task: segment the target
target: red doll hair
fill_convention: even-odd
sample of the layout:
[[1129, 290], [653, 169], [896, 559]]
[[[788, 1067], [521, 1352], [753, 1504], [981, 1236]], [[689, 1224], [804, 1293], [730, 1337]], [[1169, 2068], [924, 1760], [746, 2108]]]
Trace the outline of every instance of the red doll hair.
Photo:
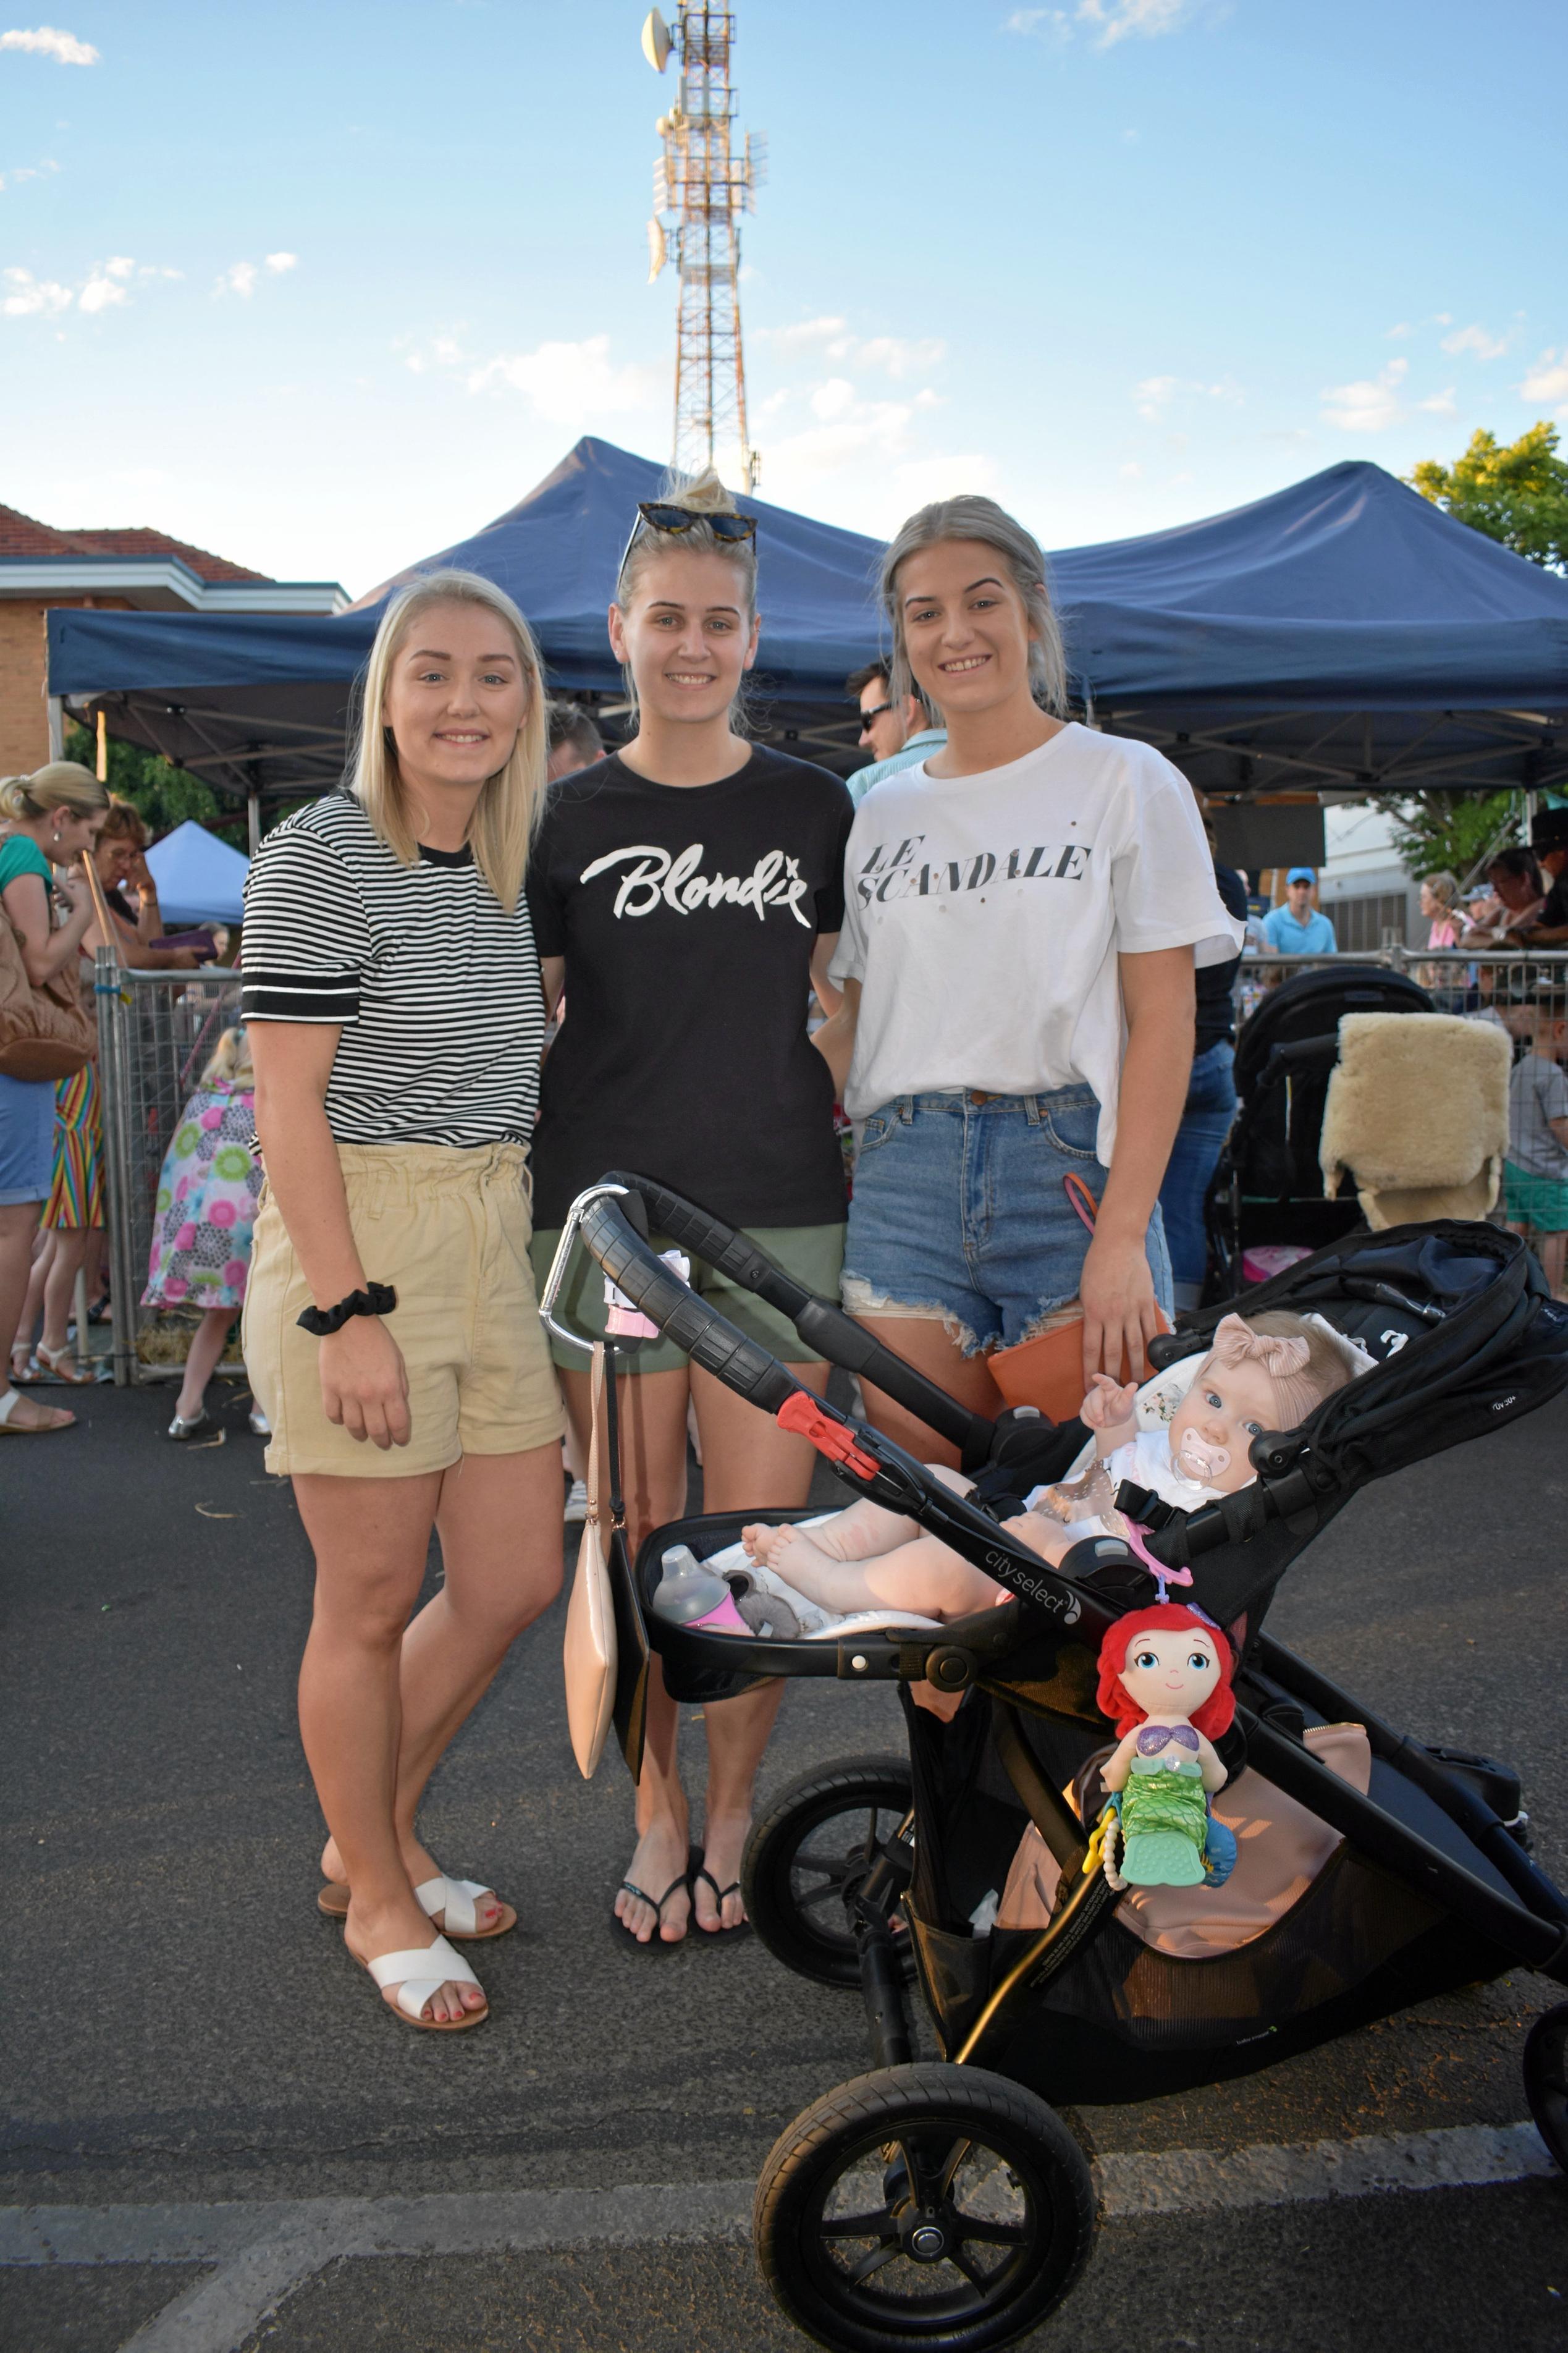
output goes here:
[[1209, 1697], [1190, 1719], [1196, 1729], [1212, 1742], [1228, 1729], [1235, 1717], [1236, 1704], [1231, 1683], [1235, 1662], [1229, 1641], [1220, 1630], [1183, 1604], [1163, 1603], [1131, 1612], [1119, 1620], [1107, 1632], [1100, 1651], [1097, 1704], [1102, 1714], [1112, 1719], [1119, 1738], [1145, 1719], [1147, 1714], [1133, 1702], [1120, 1680], [1133, 1637], [1142, 1632], [1189, 1630], [1205, 1633], [1215, 1645], [1222, 1678]]

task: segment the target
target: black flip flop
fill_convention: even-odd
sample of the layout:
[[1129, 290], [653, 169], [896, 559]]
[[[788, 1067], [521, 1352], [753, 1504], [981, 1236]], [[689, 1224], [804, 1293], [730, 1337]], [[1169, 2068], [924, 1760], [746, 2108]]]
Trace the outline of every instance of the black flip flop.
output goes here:
[[[685, 1887], [689, 1897], [693, 1868], [700, 1860], [694, 1851], [689, 1850], [687, 1869], [670, 1883], [661, 1897], [657, 1900], [628, 1879], [623, 1879], [619, 1886], [649, 1905], [657, 1915], [656, 1930], [647, 1940], [639, 1939], [618, 1915], [611, 1913], [610, 1925], [616, 1936], [640, 1953], [673, 1950], [689, 1939], [691, 1930], [689, 1925], [687, 1937], [667, 1941], [658, 1934], [664, 1906], [677, 1891]], [[692, 1922], [696, 1918], [692, 1905]]]
[[721, 1919], [723, 1901], [731, 1893], [740, 1893], [741, 1883], [738, 1879], [721, 1890], [713, 1874], [706, 1869], [704, 1852], [699, 1852], [689, 1875], [693, 1892], [691, 1934], [701, 1942], [741, 1941], [753, 1933], [749, 1920], [714, 1929], [705, 1929], [696, 1915], [694, 1894], [697, 1880], [706, 1881], [712, 1892]]

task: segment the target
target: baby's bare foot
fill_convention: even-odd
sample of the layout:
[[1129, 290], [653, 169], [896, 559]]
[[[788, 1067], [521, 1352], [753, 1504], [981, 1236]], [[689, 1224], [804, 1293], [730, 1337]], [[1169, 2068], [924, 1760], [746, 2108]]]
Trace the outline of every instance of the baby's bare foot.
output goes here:
[[787, 1525], [757, 1531], [772, 1538], [765, 1557], [753, 1554], [774, 1574], [811, 1599], [827, 1608], [832, 1606], [819, 1583], [824, 1576], [841, 1575], [845, 1565], [795, 1525]]

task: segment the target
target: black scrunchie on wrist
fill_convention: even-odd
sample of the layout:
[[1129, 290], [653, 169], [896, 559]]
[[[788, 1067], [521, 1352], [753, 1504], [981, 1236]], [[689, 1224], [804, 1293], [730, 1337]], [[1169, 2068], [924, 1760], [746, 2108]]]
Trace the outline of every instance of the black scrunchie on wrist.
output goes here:
[[312, 1305], [302, 1312], [297, 1319], [299, 1325], [317, 1336], [325, 1336], [338, 1331], [351, 1317], [384, 1315], [396, 1308], [396, 1293], [393, 1286], [372, 1282], [366, 1289], [354, 1292], [329, 1310], [321, 1310]]

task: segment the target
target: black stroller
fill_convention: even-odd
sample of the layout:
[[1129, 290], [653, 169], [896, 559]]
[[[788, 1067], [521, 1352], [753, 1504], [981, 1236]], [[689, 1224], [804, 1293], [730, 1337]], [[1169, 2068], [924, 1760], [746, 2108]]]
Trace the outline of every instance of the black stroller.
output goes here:
[[1436, 1008], [1427, 992], [1404, 973], [1347, 962], [1300, 971], [1267, 994], [1239, 1030], [1233, 1070], [1239, 1107], [1207, 1191], [1205, 1215], [1211, 1251], [1211, 1278], [1205, 1299], [1228, 1300], [1243, 1289], [1242, 1253], [1260, 1245], [1289, 1244], [1313, 1250], [1342, 1239], [1362, 1221], [1355, 1196], [1333, 1201], [1325, 1198], [1318, 1148], [1330, 1076], [1338, 1057], [1338, 1022], [1346, 1013], [1431, 1013]]
[[[1087, 1433], [1015, 1409], [994, 1424], [970, 1414], [720, 1222], [646, 1179], [614, 1175], [574, 1203], [543, 1303], [549, 1318], [575, 1234], [649, 1319], [716, 1377], [814, 1442], [850, 1488], [914, 1517], [1016, 1597], [944, 1628], [781, 1641], [673, 1627], [648, 1609], [667, 1546], [712, 1556], [763, 1512], [685, 1520], [651, 1534], [632, 1563], [618, 1529], [609, 1546], [620, 1651], [616, 1726], [629, 1766], [638, 1770], [650, 1642], [679, 1702], [716, 1701], [763, 1675], [899, 1683], [910, 1753], [824, 1767], [783, 1793], [752, 1834], [742, 1880], [750, 1916], [773, 1956], [806, 1977], [863, 1991], [873, 2071], [826, 2094], [781, 2136], [762, 2172], [753, 2215], [757, 2253], [774, 2295], [798, 2327], [843, 2353], [1000, 2347], [1035, 2327], [1072, 2284], [1089, 2251], [1096, 2206], [1089, 2165], [1050, 2103], [1137, 2101], [1247, 2073], [1442, 1991], [1526, 1966], [1568, 1983], [1568, 1903], [1528, 1857], [1517, 1777], [1489, 1758], [1425, 1745], [1380, 1720], [1265, 1632], [1269, 1600], [1287, 1567], [1362, 1483], [1526, 1412], [1568, 1384], [1568, 1320], [1519, 1240], [1487, 1225], [1411, 1226], [1335, 1244], [1248, 1294], [1247, 1305], [1320, 1312], [1376, 1361], [1294, 1431], [1255, 1440], [1256, 1483], [1188, 1515], [1141, 1504], [1152, 1556], [1192, 1571], [1190, 1596], [1233, 1637], [1238, 1711], [1218, 1750], [1235, 1784], [1244, 1767], [1302, 1810], [1324, 1839], [1321, 1865], [1264, 1931], [1214, 1957], [1176, 1957], [1132, 1932], [1124, 1900], [1089, 1862], [1108, 1726], [1095, 1705], [1097, 1652], [1108, 1626], [1154, 1594], [1151, 1571], [1118, 1539], [1087, 1538], [1054, 1570], [1001, 1531], [1031, 1487], [1066, 1472]], [[800, 1388], [784, 1367], [692, 1293], [649, 1247], [649, 1226], [784, 1311], [813, 1348], [874, 1382], [962, 1449], [973, 1493], [957, 1496], [898, 1447]], [[1568, 2168], [1568, 2002], [1536, 2021], [1522, 2055], [1529, 2105], [1558, 2162]], [[1011, 1862], [1033, 1834], [1056, 1887], [1036, 1926], [991, 1926]], [[1366, 1795], [1314, 1751], [1330, 1726], [1364, 1727], [1372, 1754]], [[942, 2059], [914, 2060], [905, 1989], [918, 1977]], [[1217, 1309], [1154, 1345], [1164, 1367], [1205, 1348]], [[962, 1700], [946, 1722], [909, 1697], [921, 1681]], [[615, 1464], [614, 1379], [605, 1419]]]

